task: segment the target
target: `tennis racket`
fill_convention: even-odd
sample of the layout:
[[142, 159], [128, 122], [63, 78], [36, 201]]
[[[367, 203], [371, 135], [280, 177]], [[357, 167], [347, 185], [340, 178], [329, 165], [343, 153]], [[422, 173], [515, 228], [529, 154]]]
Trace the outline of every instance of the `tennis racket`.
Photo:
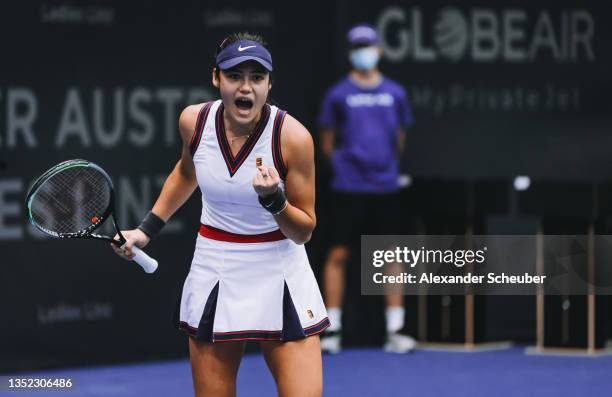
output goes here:
[[[51, 168], [37, 179], [27, 194], [26, 203], [26, 210], [29, 221], [39, 230], [50, 236], [58, 238], [88, 238], [102, 240], [122, 247], [126, 241], [119, 228], [114, 213], [114, 187], [109, 175], [99, 166], [86, 160], [76, 159], [63, 162]], [[148, 273], [153, 273], [158, 267], [157, 261], [149, 256], [135, 245], [132, 249], [135, 255], [134, 260]], [[107, 235], [93, 234], [108, 218], [112, 218], [114, 228], [119, 237], [119, 241]]]

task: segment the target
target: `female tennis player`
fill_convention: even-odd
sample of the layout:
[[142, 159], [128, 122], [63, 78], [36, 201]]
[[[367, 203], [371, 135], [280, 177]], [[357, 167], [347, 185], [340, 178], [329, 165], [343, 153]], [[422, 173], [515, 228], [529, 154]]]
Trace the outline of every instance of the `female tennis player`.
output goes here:
[[233, 34], [224, 40], [217, 49], [216, 64], [212, 74], [213, 85], [219, 89], [221, 100], [187, 107], [180, 116], [179, 125], [183, 143], [181, 158], [167, 179], [153, 208], [137, 229], [123, 232], [127, 242], [123, 249], [114, 248], [119, 255], [127, 259], [133, 258], [132, 246], [144, 247], [199, 185], [202, 195], [201, 225], [190, 271], [184, 284], [177, 321], [177, 326], [188, 334], [195, 396], [235, 396], [236, 376], [246, 340], [259, 340], [267, 364], [275, 379], [280, 396], [320, 396], [322, 392], [322, 364], [318, 334], [329, 326], [326, 310], [303, 245], [309, 240], [316, 223], [314, 207], [314, 150], [311, 135], [303, 125], [285, 112], [266, 103], [271, 86], [272, 58], [261, 37], [249, 34]]

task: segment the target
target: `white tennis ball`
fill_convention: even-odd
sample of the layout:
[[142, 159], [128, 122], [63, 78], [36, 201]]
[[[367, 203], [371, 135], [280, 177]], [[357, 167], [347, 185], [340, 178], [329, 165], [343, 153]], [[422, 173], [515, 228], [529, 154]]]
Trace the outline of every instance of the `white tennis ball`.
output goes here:
[[519, 191], [523, 191], [527, 190], [530, 186], [530, 178], [527, 176], [516, 176], [514, 180], [514, 186], [515, 190]]

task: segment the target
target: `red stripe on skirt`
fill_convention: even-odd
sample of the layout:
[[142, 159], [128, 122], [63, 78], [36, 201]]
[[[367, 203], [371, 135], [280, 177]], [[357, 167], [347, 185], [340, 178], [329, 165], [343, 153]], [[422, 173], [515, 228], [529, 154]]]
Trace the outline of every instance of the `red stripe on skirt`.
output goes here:
[[284, 240], [286, 238], [279, 229], [271, 232], [261, 234], [247, 235], [238, 234], [229, 232], [206, 225], [201, 224], [199, 231], [200, 236], [219, 241], [242, 243], [251, 243], [270, 242]]

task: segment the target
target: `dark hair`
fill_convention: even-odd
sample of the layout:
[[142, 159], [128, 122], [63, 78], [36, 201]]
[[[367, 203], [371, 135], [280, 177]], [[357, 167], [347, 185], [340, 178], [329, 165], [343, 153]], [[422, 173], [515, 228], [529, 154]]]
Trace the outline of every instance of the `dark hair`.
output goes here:
[[[247, 40], [254, 41], [258, 43], [269, 51], [268, 44], [261, 35], [251, 33], [247, 32], [236, 32], [238, 33], [233, 33], [226, 37], [218, 46], [215, 53], [215, 73], [217, 78], [219, 78], [220, 69], [216, 62], [216, 58], [219, 53], [224, 49], [230, 45], [240, 40]], [[270, 82], [272, 82], [272, 73], [268, 72], [270, 78]]]
[[247, 32], [239, 32], [237, 33], [233, 33], [226, 37], [219, 45], [216, 50], [215, 57], [225, 48], [231, 44], [237, 41], [242, 40], [248, 40], [257, 42], [269, 51], [268, 45], [261, 35], [254, 34]]

